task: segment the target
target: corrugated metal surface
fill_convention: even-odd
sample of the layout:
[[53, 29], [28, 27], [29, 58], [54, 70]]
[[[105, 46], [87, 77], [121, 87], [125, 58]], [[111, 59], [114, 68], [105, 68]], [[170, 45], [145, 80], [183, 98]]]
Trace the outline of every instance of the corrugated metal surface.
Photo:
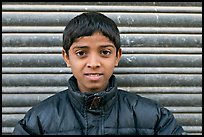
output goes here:
[[67, 79], [72, 75], [70, 69], [66, 67], [61, 55], [62, 43], [62, 32], [68, 20], [85, 11], [89, 11], [93, 10], [101, 12], [113, 19], [117, 24], [121, 33], [121, 38], [123, 53], [123, 57], [114, 72], [118, 79], [120, 88], [126, 89], [131, 92], [135, 92], [153, 99], [170, 109], [189, 135], [202, 135], [202, 2], [126, 2], [122, 3], [118, 2], [71, 2], [63, 2], [59, 3], [55, 2], [50, 3], [42, 2], [22, 2], [24, 3], [16, 2], [11, 3], [3, 1], [2, 6], [2, 134], [9, 134], [12, 132], [16, 122], [22, 118], [27, 110], [37, 103], [51, 95], [66, 88]]

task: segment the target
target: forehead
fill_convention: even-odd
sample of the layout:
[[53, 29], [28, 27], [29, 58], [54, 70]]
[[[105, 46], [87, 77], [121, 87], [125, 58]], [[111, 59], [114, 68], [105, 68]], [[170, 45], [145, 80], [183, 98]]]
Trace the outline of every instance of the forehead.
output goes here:
[[111, 41], [110, 40], [110, 39], [102, 34], [101, 32], [96, 32], [94, 33], [90, 36], [82, 36], [76, 39], [75, 42], [78, 42], [84, 40], [82, 41], [88, 40], [92, 40], [90, 39], [97, 41], [95, 40], [99, 40], [113, 42]]
[[73, 43], [71, 47], [71, 48], [84, 47], [88, 47], [92, 46], [99, 47], [111, 47], [115, 48], [115, 46], [111, 40], [107, 37], [105, 36], [101, 33], [99, 33], [97, 32], [90, 36], [83, 36], [76, 39]]

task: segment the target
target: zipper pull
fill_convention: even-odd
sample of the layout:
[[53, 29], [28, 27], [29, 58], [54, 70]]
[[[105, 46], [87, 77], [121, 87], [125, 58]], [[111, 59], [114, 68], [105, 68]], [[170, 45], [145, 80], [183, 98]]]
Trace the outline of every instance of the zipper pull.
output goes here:
[[89, 108], [90, 109], [96, 109], [98, 107], [101, 100], [101, 97], [95, 96], [97, 97], [94, 97], [92, 102]]

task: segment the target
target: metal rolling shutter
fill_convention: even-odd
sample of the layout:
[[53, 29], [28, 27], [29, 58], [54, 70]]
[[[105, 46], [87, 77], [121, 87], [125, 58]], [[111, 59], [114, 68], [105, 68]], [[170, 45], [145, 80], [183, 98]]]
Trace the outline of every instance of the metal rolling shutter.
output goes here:
[[60, 3], [54, 2], [50, 3], [40, 2], [29, 2], [25, 3], [17, 2], [12, 3], [4, 2], [2, 4], [2, 134], [9, 134], [12, 132], [16, 122], [22, 118], [27, 110], [42, 100], [55, 93], [65, 89], [67, 80], [71, 75], [71, 71], [67, 68], [61, 56], [62, 42], [62, 33], [67, 21], [79, 14], [85, 11], [95, 10], [103, 13], [110, 17], [118, 24], [121, 34], [121, 39], [123, 52], [123, 56], [119, 65], [114, 72], [118, 79], [120, 88], [137, 93], [157, 101], [161, 104], [170, 109], [189, 135], [198, 135], [202, 134], [202, 3], [198, 2], [95, 2], [83, 2], [75, 3], [66, 2]]

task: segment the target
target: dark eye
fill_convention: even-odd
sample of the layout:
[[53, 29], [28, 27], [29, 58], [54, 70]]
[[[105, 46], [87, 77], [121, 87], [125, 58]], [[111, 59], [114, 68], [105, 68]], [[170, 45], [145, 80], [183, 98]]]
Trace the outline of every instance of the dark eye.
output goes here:
[[82, 51], [77, 51], [76, 54], [77, 56], [82, 57], [86, 55], [86, 52]]
[[111, 53], [111, 51], [107, 50], [102, 50], [101, 53], [103, 55], [110, 55]]

